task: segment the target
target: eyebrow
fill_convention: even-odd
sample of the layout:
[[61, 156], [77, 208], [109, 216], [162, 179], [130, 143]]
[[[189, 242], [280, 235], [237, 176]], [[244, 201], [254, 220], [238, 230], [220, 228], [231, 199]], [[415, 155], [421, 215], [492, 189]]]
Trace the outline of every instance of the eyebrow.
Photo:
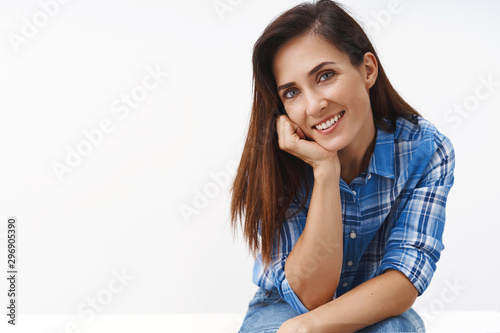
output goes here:
[[[308, 74], [310, 76], [317, 72], [318, 71], [326, 65], [331, 64], [335, 64], [335, 62], [322, 62], [309, 71]], [[295, 85], [295, 82], [291, 82], [282, 85], [277, 88], [278, 91], [285, 89], [294, 85]]]

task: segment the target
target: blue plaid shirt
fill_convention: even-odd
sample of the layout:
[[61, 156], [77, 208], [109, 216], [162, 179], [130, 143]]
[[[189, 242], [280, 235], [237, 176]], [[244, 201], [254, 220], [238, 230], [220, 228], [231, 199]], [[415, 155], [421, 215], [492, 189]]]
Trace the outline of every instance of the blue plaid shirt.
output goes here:
[[[366, 281], [381, 274], [388, 269], [396, 269], [405, 274], [421, 295], [428, 286], [436, 269], [436, 264], [444, 247], [442, 240], [445, 218], [445, 208], [448, 193], [454, 182], [453, 174], [455, 162], [454, 149], [449, 139], [438, 131], [430, 122], [420, 117], [414, 116], [414, 122], [403, 118], [397, 119], [397, 129], [391, 134], [377, 127], [376, 144], [367, 169], [357, 177], [348, 186], [341, 178], [340, 183], [343, 229], [343, 258], [342, 271], [334, 299]], [[276, 250], [276, 236], [273, 251], [273, 260], [266, 271], [263, 271], [262, 256], [258, 255], [254, 264], [252, 281], [258, 286], [268, 290], [276, 288], [283, 299], [301, 314], [309, 311], [303, 304], [290, 286], [284, 271], [285, 263], [288, 256], [304, 229], [310, 200], [310, 195], [306, 205], [296, 216], [284, 221], [280, 234], [280, 249]], [[295, 211], [300, 207], [295, 199], [288, 209]], [[313, 175], [311, 169], [309, 181], [312, 189]]]

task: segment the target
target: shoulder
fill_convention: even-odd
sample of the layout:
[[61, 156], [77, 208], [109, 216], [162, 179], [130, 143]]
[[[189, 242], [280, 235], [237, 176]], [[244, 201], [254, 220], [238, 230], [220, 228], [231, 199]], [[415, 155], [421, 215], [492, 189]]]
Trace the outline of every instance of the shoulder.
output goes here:
[[[403, 179], [406, 179], [417, 176], [421, 177], [443, 175], [443, 172], [451, 173], [454, 168], [454, 161], [455, 155], [454, 148], [449, 138], [442, 133], [428, 120], [419, 116], [412, 116], [408, 118], [399, 117], [396, 122], [396, 129], [394, 133], [394, 144], [396, 164], [400, 164], [397, 168], [404, 175]], [[431, 175], [436, 172], [436, 175]]]
[[419, 116], [412, 116], [408, 118], [399, 117], [396, 122], [396, 129], [394, 135], [395, 142], [408, 145], [410, 143], [414, 149], [420, 148], [420, 146], [427, 148], [429, 153], [434, 152], [440, 149], [446, 151], [448, 155], [454, 152], [453, 146], [449, 138], [439, 131], [433, 123], [426, 119]]
[[399, 140], [414, 141], [431, 140], [435, 140], [439, 141], [443, 140], [445, 136], [437, 130], [436, 126], [428, 120], [424, 118], [419, 116], [414, 115], [408, 118], [400, 117], [396, 120], [396, 124], [395, 139]]

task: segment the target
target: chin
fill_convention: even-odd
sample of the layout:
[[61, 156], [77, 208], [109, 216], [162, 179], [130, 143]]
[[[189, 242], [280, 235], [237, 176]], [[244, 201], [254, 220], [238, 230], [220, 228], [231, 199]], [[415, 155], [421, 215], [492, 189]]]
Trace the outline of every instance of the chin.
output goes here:
[[[320, 142], [316, 141], [317, 143], [325, 149], [332, 152], [337, 152], [341, 150], [346, 146], [342, 144], [339, 144], [339, 142]], [[337, 141], [336, 139], [335, 141]]]

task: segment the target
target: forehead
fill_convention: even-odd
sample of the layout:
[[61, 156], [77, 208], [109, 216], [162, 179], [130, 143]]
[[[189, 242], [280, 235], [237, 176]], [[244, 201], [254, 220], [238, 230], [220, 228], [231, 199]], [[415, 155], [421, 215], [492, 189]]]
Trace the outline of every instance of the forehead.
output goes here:
[[308, 34], [306, 35], [297, 37], [291, 40], [281, 47], [276, 54], [273, 60], [273, 73], [277, 82], [280, 80], [287, 80], [288, 77], [293, 80], [292, 75], [304, 75], [314, 67], [322, 62], [333, 61], [339, 66], [344, 66], [349, 63], [348, 56], [322, 37], [315, 34]]

